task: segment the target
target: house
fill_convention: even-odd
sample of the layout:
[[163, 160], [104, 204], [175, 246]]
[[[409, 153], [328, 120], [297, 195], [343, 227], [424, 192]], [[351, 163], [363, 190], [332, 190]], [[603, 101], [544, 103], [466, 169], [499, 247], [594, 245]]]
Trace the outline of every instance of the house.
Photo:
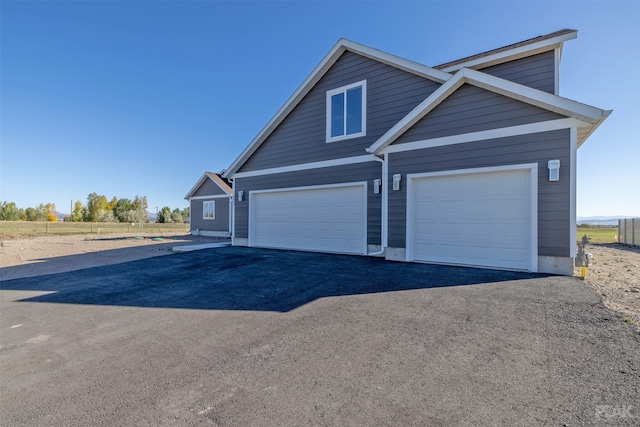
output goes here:
[[206, 171], [185, 197], [190, 203], [190, 233], [207, 236], [226, 237], [231, 237], [232, 188], [227, 180], [223, 178], [218, 174]]
[[559, 96], [559, 67], [564, 42], [578, 37], [576, 30], [563, 30], [431, 68], [342, 38], [223, 174], [233, 184], [232, 223], [232, 245], [382, 256], [389, 260], [424, 262], [572, 275], [575, 246], [576, 151], [611, 112]]

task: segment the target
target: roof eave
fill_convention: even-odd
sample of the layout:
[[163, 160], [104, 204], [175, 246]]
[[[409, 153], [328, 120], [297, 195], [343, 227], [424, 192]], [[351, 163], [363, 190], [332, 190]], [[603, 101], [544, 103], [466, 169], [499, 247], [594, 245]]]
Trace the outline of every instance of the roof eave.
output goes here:
[[577, 141], [577, 148], [580, 148], [583, 144], [595, 131], [609, 116], [613, 111], [614, 110], [605, 110], [601, 119], [596, 122], [595, 124], [591, 125], [588, 131], [581, 139]]
[[469, 84], [533, 105], [594, 125], [599, 124], [608, 114], [603, 110], [565, 98], [493, 76], [478, 71], [467, 69], [461, 69], [454, 76], [423, 101], [366, 150], [367, 152], [378, 155], [389, 145], [416, 123], [424, 117], [452, 93], [465, 83]]
[[577, 38], [577, 30], [573, 31], [540, 41], [506, 50], [485, 56], [447, 66], [443, 64], [436, 67], [437, 69], [448, 72], [455, 72], [463, 68], [477, 69], [484, 68], [494, 65], [519, 59], [521, 58], [556, 49], [562, 49], [563, 42]]
[[187, 194], [184, 198], [185, 200], [189, 200], [196, 191], [208, 177], [208, 173], [206, 172], [205, 172]]
[[205, 172], [184, 198], [186, 200], [190, 200], [190, 199], [200, 186], [204, 183], [207, 178], [212, 180], [219, 188], [230, 196], [232, 196], [232, 190], [227, 183], [222, 180], [217, 174], [210, 172]]
[[310, 91], [345, 51], [350, 51], [412, 73], [439, 83], [443, 83], [451, 77], [449, 73], [407, 60], [403, 58], [345, 39], [340, 39], [291, 96], [223, 174], [223, 178], [230, 179], [284, 119]]

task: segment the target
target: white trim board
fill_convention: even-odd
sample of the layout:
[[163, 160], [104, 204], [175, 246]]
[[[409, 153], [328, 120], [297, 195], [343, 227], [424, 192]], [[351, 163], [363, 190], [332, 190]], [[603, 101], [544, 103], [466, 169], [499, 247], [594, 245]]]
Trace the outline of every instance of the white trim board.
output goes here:
[[588, 126], [597, 127], [607, 116], [609, 112], [594, 107], [502, 79], [470, 69], [461, 69], [452, 78], [435, 91], [403, 118], [366, 150], [370, 153], [378, 154], [430, 112], [465, 83], [560, 114], [583, 121]]
[[437, 147], [500, 138], [537, 133], [569, 128], [583, 126], [585, 123], [576, 119], [568, 118], [554, 120], [494, 129], [469, 133], [417, 141], [389, 146], [382, 150], [382, 153], [396, 153]]
[[216, 174], [212, 172], [205, 172], [184, 198], [187, 200], [196, 199], [191, 197], [204, 182], [208, 178], [218, 186], [222, 191], [228, 195], [230, 195], [232, 192], [231, 188]]
[[534, 272], [538, 272], [538, 163], [527, 163], [525, 164], [507, 165], [487, 167], [451, 170], [425, 173], [421, 173], [407, 174], [406, 207], [406, 212], [405, 221], [406, 226], [405, 243], [405, 260], [409, 262], [414, 261], [413, 247], [414, 243], [413, 217], [414, 209], [413, 190], [414, 180], [426, 178], [442, 176], [469, 175], [482, 173], [486, 173], [510, 171], [529, 171], [530, 177], [531, 204], [530, 207], [530, 271]]
[[575, 258], [577, 251], [576, 243], [577, 241], [576, 197], [577, 175], [576, 159], [577, 155], [577, 130], [574, 126], [570, 131], [570, 172], [569, 176], [570, 182], [570, 194], [569, 199], [570, 207], [569, 211], [570, 219], [570, 232], [569, 239], [570, 257]]
[[443, 68], [438, 68], [443, 71], [450, 72], [455, 72], [460, 69], [467, 68], [479, 69], [533, 55], [561, 47], [563, 42], [577, 38], [577, 31], [573, 31], [562, 35], [517, 47], [467, 61]]
[[278, 167], [258, 170], [238, 173], [234, 174], [233, 178], [243, 178], [291, 172], [338, 166], [375, 161], [375, 157], [371, 153], [366, 155], [356, 156], [323, 161], [314, 162]]
[[212, 196], [200, 196], [192, 197], [188, 199], [189, 201], [196, 200], [216, 199], [219, 198], [231, 198], [231, 195], [216, 195]]

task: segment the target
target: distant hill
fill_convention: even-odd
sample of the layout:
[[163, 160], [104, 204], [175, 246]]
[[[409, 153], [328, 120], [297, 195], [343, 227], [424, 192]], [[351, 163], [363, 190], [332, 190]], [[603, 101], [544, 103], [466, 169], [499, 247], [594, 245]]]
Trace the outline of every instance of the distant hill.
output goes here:
[[633, 218], [628, 216], [596, 216], [594, 217], [577, 217], [577, 224], [584, 224], [606, 226], [614, 226], [618, 225], [618, 219]]

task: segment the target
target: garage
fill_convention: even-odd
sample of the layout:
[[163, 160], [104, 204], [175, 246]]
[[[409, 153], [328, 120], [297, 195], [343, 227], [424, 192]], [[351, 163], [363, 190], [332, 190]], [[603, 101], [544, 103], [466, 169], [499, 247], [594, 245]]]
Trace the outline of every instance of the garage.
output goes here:
[[429, 174], [409, 175], [407, 203], [407, 260], [532, 271], [537, 271], [537, 165], [532, 165], [524, 168], [510, 167], [477, 169], [468, 171], [446, 172]]
[[249, 246], [342, 253], [349, 254], [366, 254], [366, 207], [366, 183], [296, 188], [280, 190], [252, 191], [249, 197]]

